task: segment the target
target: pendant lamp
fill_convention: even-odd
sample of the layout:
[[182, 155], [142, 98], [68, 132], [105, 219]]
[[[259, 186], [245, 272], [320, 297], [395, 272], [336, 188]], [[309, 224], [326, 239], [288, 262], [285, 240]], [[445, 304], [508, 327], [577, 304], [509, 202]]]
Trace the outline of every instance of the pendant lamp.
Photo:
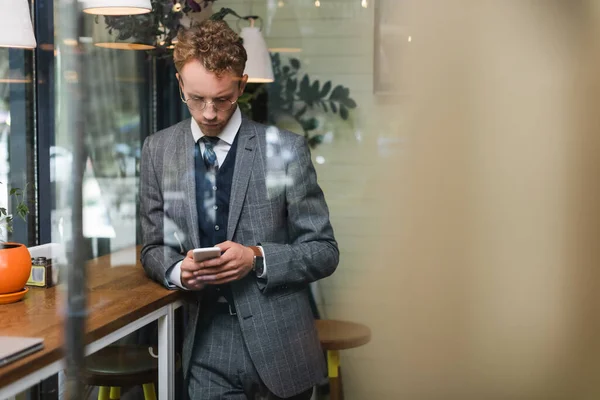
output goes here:
[[33, 30], [32, 22], [29, 10], [29, 5], [27, 0], [15, 0], [11, 1], [0, 1], [0, 47], [28, 48], [32, 49], [36, 47], [36, 42]]
[[132, 15], [149, 13], [152, 9], [150, 0], [82, 0], [83, 10], [85, 13], [99, 15]]
[[250, 26], [241, 28], [240, 36], [243, 40], [243, 44], [248, 57], [244, 73], [248, 75], [248, 82], [255, 83], [268, 83], [274, 81], [274, 77], [270, 55], [265, 41], [259, 28], [254, 26], [255, 18], [250, 17], [246, 18], [250, 21]]

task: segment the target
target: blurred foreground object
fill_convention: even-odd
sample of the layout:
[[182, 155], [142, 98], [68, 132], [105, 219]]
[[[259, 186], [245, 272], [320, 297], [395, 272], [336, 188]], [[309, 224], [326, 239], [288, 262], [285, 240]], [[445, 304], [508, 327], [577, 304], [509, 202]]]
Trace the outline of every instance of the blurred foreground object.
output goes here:
[[397, 370], [376, 384], [396, 388], [397, 399], [589, 399], [600, 396], [600, 314], [597, 310], [600, 299], [597, 283], [600, 279], [598, 175], [600, 168], [598, 127], [600, 123], [599, 48], [600, 10], [595, 1], [545, 1], [443, 2], [422, 0], [410, 2], [408, 18], [414, 45], [409, 70], [397, 73], [408, 74], [410, 105], [406, 110], [408, 122], [406, 151], [398, 158], [380, 158], [377, 172], [384, 177], [371, 186], [384, 212], [379, 213], [381, 236], [364, 245], [376, 246], [387, 266], [367, 276], [360, 286], [394, 306], [393, 318], [389, 312], [379, 330], [372, 324], [374, 338], [385, 335], [394, 346], [385, 347]]

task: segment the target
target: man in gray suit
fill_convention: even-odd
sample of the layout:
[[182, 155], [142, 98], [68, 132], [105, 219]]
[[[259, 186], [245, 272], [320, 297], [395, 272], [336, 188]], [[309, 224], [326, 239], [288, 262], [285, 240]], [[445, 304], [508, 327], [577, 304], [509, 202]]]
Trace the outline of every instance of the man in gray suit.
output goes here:
[[[244, 73], [247, 56], [239, 36], [222, 21], [206, 21], [179, 34], [174, 56], [182, 98], [193, 117], [148, 137], [142, 150], [140, 196], [143, 245], [141, 260], [147, 275], [168, 287], [187, 291], [189, 322], [184, 343], [183, 368], [191, 399], [311, 398], [312, 387], [326, 376], [325, 363], [316, 332], [309, 300], [309, 283], [330, 275], [337, 267], [339, 254], [323, 193], [319, 186], [306, 141], [299, 135], [253, 122], [242, 116], [236, 102], [243, 92], [248, 78]], [[219, 246], [222, 256], [201, 262], [194, 262], [192, 248]]]

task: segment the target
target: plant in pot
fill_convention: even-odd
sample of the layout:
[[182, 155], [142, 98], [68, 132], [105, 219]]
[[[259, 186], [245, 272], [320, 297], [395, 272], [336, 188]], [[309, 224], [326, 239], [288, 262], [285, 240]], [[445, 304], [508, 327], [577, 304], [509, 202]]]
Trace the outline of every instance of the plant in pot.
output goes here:
[[[2, 242], [0, 245], [0, 304], [16, 302], [22, 298], [28, 290], [25, 286], [31, 272], [31, 257], [27, 248], [24, 244], [9, 242]], [[19, 188], [12, 188], [9, 192], [9, 196], [14, 199], [16, 204], [15, 211], [18, 216], [24, 220], [28, 214], [29, 210], [24, 200], [24, 192]], [[13, 215], [8, 213], [6, 207], [0, 207], [0, 228], [7, 233], [12, 231]]]

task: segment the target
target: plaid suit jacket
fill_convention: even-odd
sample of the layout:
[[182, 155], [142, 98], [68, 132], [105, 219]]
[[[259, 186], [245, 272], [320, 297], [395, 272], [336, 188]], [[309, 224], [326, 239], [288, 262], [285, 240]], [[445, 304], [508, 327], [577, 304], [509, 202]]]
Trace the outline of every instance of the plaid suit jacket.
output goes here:
[[[315, 328], [308, 295], [308, 284], [332, 274], [338, 265], [339, 251], [329, 219], [329, 212], [312, 163], [306, 140], [297, 134], [262, 125], [244, 118], [239, 133], [227, 228], [227, 239], [245, 245], [263, 245], [267, 267], [267, 279], [258, 279], [253, 272], [231, 285], [239, 321], [250, 356], [262, 380], [273, 393], [283, 398], [294, 395], [313, 386], [326, 375], [325, 364]], [[199, 235], [194, 176], [194, 143], [189, 119], [148, 137], [145, 141], [142, 152], [140, 178], [140, 208], [143, 246], [141, 260], [147, 275], [167, 287], [166, 272], [171, 266], [183, 259], [188, 250], [199, 247]], [[189, 325], [184, 343], [183, 366], [187, 373], [199, 319], [201, 290], [188, 297]]]

